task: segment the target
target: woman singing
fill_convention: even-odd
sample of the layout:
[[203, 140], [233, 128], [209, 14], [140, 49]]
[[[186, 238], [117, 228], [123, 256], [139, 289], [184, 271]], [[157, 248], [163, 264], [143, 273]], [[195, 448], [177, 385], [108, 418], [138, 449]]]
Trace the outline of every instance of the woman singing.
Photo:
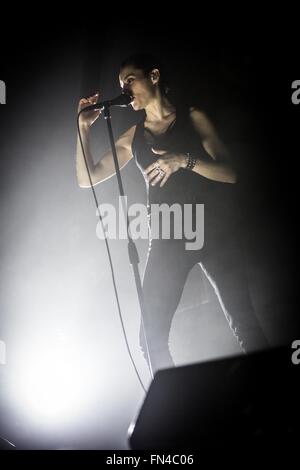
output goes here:
[[[146, 307], [143, 317], [150, 358], [153, 371], [174, 365], [169, 350], [168, 342], [172, 319], [179, 303], [188, 274], [197, 262], [214, 288], [226, 318], [243, 351], [262, 349], [268, 345], [252, 307], [243, 260], [243, 253], [238, 238], [226, 233], [226, 211], [222, 214], [217, 210], [221, 187], [233, 185], [237, 179], [236, 172], [229, 162], [228, 153], [211, 122], [203, 111], [195, 107], [176, 105], [169, 97], [163, 69], [156, 58], [148, 54], [138, 54], [128, 58], [121, 64], [119, 78], [121, 88], [130, 93], [133, 98], [131, 105], [135, 111], [144, 110], [144, 119], [126, 131], [116, 142], [116, 148], [120, 170], [133, 158], [143, 174], [146, 184], [150, 229], [150, 236], [146, 267], [143, 278], [143, 290]], [[187, 204], [192, 208], [192, 233], [194, 233], [198, 204], [204, 204], [205, 233], [203, 246], [193, 245], [183, 229], [181, 239], [176, 235], [178, 228], [172, 220], [168, 238], [163, 237], [161, 231], [155, 238], [151, 236], [153, 232], [153, 221], [152, 206], [166, 204], [171, 207], [175, 204], [182, 208]], [[89, 130], [101, 111], [81, 113], [80, 127], [93, 186], [116, 174], [111, 151], [106, 152], [98, 162], [94, 162], [89, 147]], [[91, 187], [80, 145], [77, 146], [77, 174], [79, 186], [84, 188]], [[98, 101], [98, 93], [89, 98], [80, 100], [79, 110]], [[141, 328], [140, 340], [141, 348], [145, 354], [144, 336]]]

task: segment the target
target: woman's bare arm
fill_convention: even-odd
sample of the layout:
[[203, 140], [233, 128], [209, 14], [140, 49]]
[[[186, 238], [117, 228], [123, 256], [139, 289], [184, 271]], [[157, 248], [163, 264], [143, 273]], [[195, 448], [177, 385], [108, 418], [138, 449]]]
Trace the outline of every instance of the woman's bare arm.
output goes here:
[[[80, 115], [79, 122], [80, 133], [85, 153], [87, 163], [93, 186], [106, 180], [115, 174], [115, 169], [112, 151], [107, 151], [96, 164], [94, 161], [90, 147], [90, 131], [91, 127], [101, 114], [100, 110], [86, 111]], [[135, 131], [136, 126], [133, 126], [120, 136], [115, 144], [120, 170], [131, 160], [132, 156], [131, 146]], [[81, 145], [78, 134], [77, 140], [76, 163], [76, 170], [78, 183], [81, 188], [87, 188], [91, 186]], [[83, 98], [79, 101], [78, 112], [88, 106], [96, 103], [99, 97], [99, 93], [95, 93], [94, 95], [88, 98]]]
[[191, 108], [190, 113], [191, 118], [196, 131], [198, 132], [201, 138], [203, 146], [206, 151], [211, 157], [213, 161], [206, 161], [198, 159], [193, 169], [196, 172], [203, 176], [216, 181], [231, 183], [235, 183], [237, 180], [236, 172], [230, 163], [227, 149], [219, 137], [213, 125], [206, 115], [205, 113], [195, 108]]
[[[82, 138], [92, 182], [93, 186], [106, 180], [115, 175], [115, 167], [112, 152], [108, 151], [103, 155], [97, 163], [94, 163], [90, 150], [89, 135], [89, 129], [82, 129]], [[117, 156], [120, 169], [122, 169], [132, 158], [131, 144], [132, 142], [136, 126], [133, 126], [124, 133], [120, 137], [115, 143]], [[76, 165], [78, 185], [82, 188], [90, 188], [90, 183], [78, 136]]]

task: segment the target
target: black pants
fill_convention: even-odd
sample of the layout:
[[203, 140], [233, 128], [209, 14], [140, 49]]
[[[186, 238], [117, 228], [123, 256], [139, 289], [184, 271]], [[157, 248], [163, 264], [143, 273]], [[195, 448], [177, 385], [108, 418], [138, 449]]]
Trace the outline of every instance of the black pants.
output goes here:
[[[218, 249], [208, 243], [202, 250], [186, 251], [183, 240], [164, 240], [152, 239], [149, 245], [147, 261], [143, 281], [143, 290], [146, 308], [143, 314], [143, 318], [151, 364], [153, 371], [163, 368], [172, 367], [174, 364], [169, 351], [169, 335], [172, 319], [180, 300], [189, 271], [198, 262], [214, 288], [223, 311], [232, 331], [244, 352], [267, 348], [268, 343], [262, 331], [253, 309], [249, 293], [247, 277], [246, 276], [243, 250], [239, 244], [229, 239], [220, 241]], [[140, 346], [147, 361], [146, 347], [142, 324], [140, 330]]]

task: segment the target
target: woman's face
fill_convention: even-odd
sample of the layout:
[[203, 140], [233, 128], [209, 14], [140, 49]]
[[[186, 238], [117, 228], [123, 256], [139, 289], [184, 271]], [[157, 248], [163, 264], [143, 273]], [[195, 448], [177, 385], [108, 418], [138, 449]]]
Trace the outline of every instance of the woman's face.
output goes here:
[[156, 88], [151, 79], [150, 76], [145, 76], [143, 70], [138, 69], [132, 66], [125, 66], [121, 71], [119, 77], [120, 85], [122, 89], [128, 91], [133, 97], [133, 101], [130, 103], [135, 111], [145, 109], [148, 104], [152, 101], [155, 95], [155, 90]]

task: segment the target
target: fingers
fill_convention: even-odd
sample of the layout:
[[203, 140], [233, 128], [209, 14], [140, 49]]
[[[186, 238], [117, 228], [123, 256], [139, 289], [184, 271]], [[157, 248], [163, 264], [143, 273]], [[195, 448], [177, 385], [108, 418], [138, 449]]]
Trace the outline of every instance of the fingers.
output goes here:
[[163, 178], [160, 183], [160, 187], [161, 187], [165, 184], [168, 179], [170, 175], [167, 173], [166, 172]]
[[147, 167], [144, 171], [145, 174], [147, 175], [152, 172], [152, 171], [158, 167], [159, 167], [161, 162], [160, 162], [158, 158], [157, 160]]
[[167, 171], [162, 170], [158, 170], [158, 174], [156, 175], [155, 176], [151, 182], [151, 185], [154, 186], [160, 183], [160, 187], [162, 187], [168, 179], [170, 175], [171, 174]]
[[158, 165], [157, 163], [153, 164], [152, 164], [144, 170], [145, 176], [146, 174], [149, 178], [149, 176], [151, 173], [152, 172], [157, 169]]
[[170, 169], [166, 167], [162, 168], [159, 163], [158, 159], [156, 162], [152, 164], [144, 170], [144, 174], [145, 174], [149, 183], [153, 186], [154, 186], [158, 183], [160, 183], [160, 187], [161, 187], [165, 184], [171, 173]]
[[153, 186], [154, 186], [162, 179], [162, 175], [158, 172], [160, 171], [158, 169], [155, 173], [155, 175], [153, 171], [153, 174], [151, 182], [149, 179], [150, 184]]
[[154, 168], [148, 175], [148, 181], [151, 185], [155, 185], [161, 178], [160, 173], [161, 169], [160, 171], [158, 168]]
[[97, 103], [100, 93], [99, 91], [93, 95], [85, 98], [85, 97], [80, 99], [79, 104], [81, 106], [95, 104]]
[[149, 183], [152, 185], [155, 180], [153, 179], [156, 178], [157, 180], [158, 173], [162, 170], [161, 165], [162, 163], [163, 162], [158, 159], [144, 170], [144, 174], [145, 174], [147, 178]]
[[[166, 158], [157, 159], [144, 170], [144, 172], [146, 175], [150, 173], [158, 167], [164, 170], [168, 160], [168, 157], [164, 157]], [[164, 151], [163, 152], [165, 156], [168, 153]]]
[[100, 92], [96, 92], [95, 94], [88, 98], [88, 100], [92, 103], [90, 104], [95, 104], [97, 103]]

